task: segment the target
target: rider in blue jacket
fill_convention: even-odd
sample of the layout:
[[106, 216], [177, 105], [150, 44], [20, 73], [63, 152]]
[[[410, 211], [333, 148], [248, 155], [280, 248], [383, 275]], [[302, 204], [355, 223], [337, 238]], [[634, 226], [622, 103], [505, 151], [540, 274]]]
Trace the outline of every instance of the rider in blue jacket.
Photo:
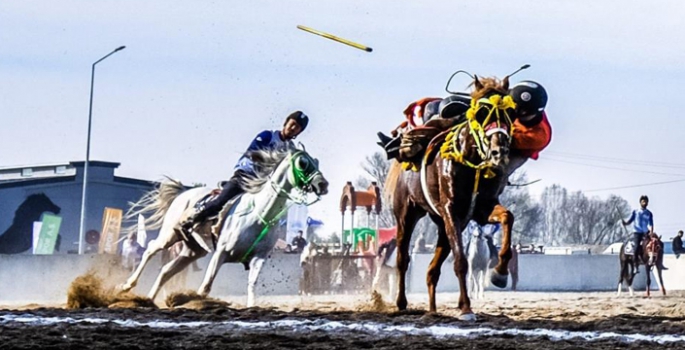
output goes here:
[[189, 234], [194, 226], [210, 217], [217, 215], [229, 200], [244, 192], [241, 184], [244, 178], [253, 176], [256, 174], [254, 161], [250, 157], [251, 151], [262, 150], [270, 150], [288, 148], [294, 147], [292, 140], [305, 130], [309, 121], [309, 117], [299, 110], [290, 114], [286, 119], [282, 130], [265, 130], [258, 134], [253, 140], [234, 168], [234, 174], [224, 185], [222, 191], [219, 196], [204, 204], [196, 213], [180, 225], [185, 233]]

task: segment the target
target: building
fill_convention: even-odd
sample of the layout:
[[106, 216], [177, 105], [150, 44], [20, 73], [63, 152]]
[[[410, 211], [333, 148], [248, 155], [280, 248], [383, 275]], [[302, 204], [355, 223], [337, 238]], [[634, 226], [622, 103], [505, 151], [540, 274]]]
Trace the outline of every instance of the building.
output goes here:
[[[9, 167], [0, 167], [0, 254], [31, 253], [33, 222], [38, 221], [43, 213], [51, 212], [63, 218], [59, 232], [61, 236], [55, 254], [78, 253], [84, 161], [75, 162]], [[93, 230], [100, 232], [103, 224], [103, 214], [105, 207], [122, 209], [125, 213], [129, 202], [135, 202], [146, 192], [154, 188], [156, 182], [115, 176], [115, 170], [121, 164], [112, 162], [90, 161], [88, 170], [87, 207], [85, 228], [86, 232]], [[96, 244], [85, 243], [88, 251], [96, 250]], [[150, 236], [155, 237], [156, 232], [149, 232]]]

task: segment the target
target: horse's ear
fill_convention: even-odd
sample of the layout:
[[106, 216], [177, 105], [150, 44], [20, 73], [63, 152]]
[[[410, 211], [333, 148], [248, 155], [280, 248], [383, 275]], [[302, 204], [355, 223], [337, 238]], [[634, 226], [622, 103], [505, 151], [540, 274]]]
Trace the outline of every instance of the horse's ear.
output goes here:
[[503, 90], [508, 91], [509, 89], [509, 76], [506, 76], [503, 80], [501, 86]]
[[478, 91], [483, 89], [483, 85], [482, 84], [479, 80], [477, 76], [478, 75], [474, 75], [474, 86], [477, 92]]

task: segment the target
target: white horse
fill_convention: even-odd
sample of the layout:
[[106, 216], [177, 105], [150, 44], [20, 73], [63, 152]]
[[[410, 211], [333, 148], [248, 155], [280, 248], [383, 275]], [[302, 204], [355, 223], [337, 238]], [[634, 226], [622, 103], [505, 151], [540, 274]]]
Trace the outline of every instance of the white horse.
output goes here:
[[484, 233], [481, 226], [472, 221], [467, 230], [471, 232], [471, 236], [468, 243], [467, 250], [468, 272], [470, 288], [469, 292], [476, 299], [483, 299], [486, 277], [491, 261], [491, 253]]
[[381, 281], [386, 280], [388, 281], [388, 296], [392, 301], [396, 296], [396, 289], [395, 291], [397, 272], [396, 268], [397, 254], [396, 238], [394, 238], [389, 241], [381, 245], [378, 250], [376, 265], [376, 273], [372, 285], [372, 290], [381, 294], [380, 285]]
[[[220, 215], [227, 211], [226, 216], [220, 228], [215, 250], [197, 294], [207, 296], [221, 264], [228, 262], [243, 263], [249, 271], [247, 306], [253, 306], [255, 301], [254, 290], [259, 273], [265, 260], [278, 238], [269, 231], [292, 203], [304, 203], [307, 193], [312, 192], [318, 197], [327, 193], [328, 183], [318, 168], [318, 161], [314, 159], [304, 150], [253, 151], [251, 157], [260, 165], [257, 177], [246, 180], [243, 185], [246, 193], [230, 201]], [[196, 203], [211, 193], [212, 188], [202, 187], [186, 190], [180, 182], [171, 180], [161, 184], [159, 188], [147, 194], [129, 211], [129, 216], [152, 210], [153, 214], [146, 220], [147, 226], [153, 229], [161, 227], [158, 237], [150, 242], [137, 269], [121, 288], [126, 291], [134, 287], [151, 257], [163, 249], [167, 249], [179, 241], [183, 242], [183, 249], [178, 256], [163, 267], [147, 297], [154, 299], [163, 284], [194, 261], [206, 255], [208, 243], [213, 242], [210, 223], [205, 223], [196, 228], [192, 236], [186, 237], [181, 230], [179, 223], [185, 220], [194, 210]]]

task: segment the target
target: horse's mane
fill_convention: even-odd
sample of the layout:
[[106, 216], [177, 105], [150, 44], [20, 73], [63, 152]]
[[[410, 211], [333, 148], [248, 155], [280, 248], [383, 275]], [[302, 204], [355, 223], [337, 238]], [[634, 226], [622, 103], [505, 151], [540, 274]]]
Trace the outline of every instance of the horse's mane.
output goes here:
[[259, 150], [251, 151], [246, 155], [254, 161], [256, 175], [251, 176], [247, 176], [242, 179], [241, 186], [245, 192], [254, 194], [260, 192], [263, 188], [265, 184], [269, 181], [269, 177], [280, 163], [284, 160], [289, 153], [289, 149], [283, 149], [279, 148], [274, 150]]
[[[472, 99], [477, 100], [488, 96], [492, 94], [499, 94], [503, 96], [508, 93], [507, 88], [508, 84], [508, 80], [506, 78], [502, 81], [494, 77], [479, 77], [478, 80], [482, 87], [474, 90], [471, 94]], [[475, 80], [471, 85], [475, 86]]]

